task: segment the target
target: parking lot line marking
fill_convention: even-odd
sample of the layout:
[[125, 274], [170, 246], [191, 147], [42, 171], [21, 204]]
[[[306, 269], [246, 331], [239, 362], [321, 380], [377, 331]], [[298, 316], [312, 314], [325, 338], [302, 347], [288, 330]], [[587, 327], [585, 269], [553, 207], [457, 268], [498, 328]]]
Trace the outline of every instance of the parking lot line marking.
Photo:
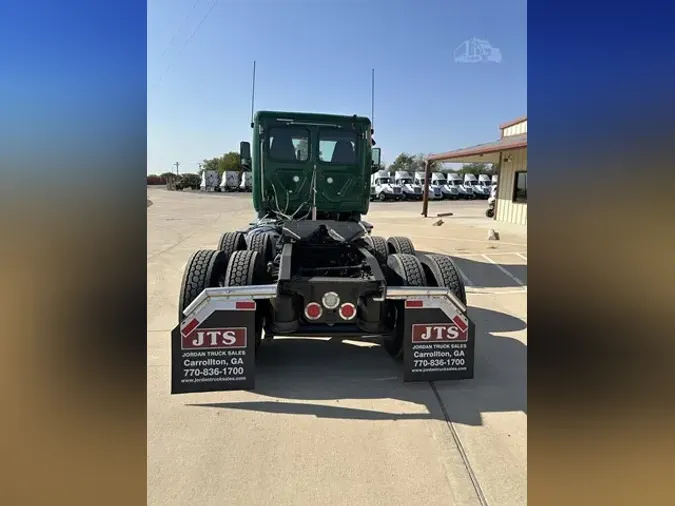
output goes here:
[[520, 253], [516, 253], [516, 255], [523, 259], [527, 261], [527, 256], [524, 255]]
[[525, 288], [526, 290], [526, 284], [522, 281], [501, 265], [496, 262], [490, 258], [486, 255], [482, 255], [486, 260], [494, 265], [501, 270], [505, 274], [521, 286]]
[[[493, 244], [495, 242], [491, 240], [467, 239], [458, 239], [449, 237], [427, 236], [419, 235], [415, 234], [411, 239], [428, 239], [449, 241], [460, 242], [472, 242]], [[504, 242], [500, 240], [499, 243], [505, 245], [511, 245], [526, 248], [528, 244], [518, 243]]]
[[475, 285], [461, 269], [455, 264], [455, 267], [456, 269], [462, 277], [466, 286], [473, 286]]
[[[471, 253], [454, 252], [450, 253], [445, 253], [448, 255], [453, 257], [464, 258], [470, 258], [481, 257], [485, 254], [481, 253]], [[517, 255], [524, 259], [527, 259], [521, 253], [513, 252], [490, 252], [489, 254], [493, 256], [506, 255]]]
[[527, 290], [524, 286], [523, 288], [506, 290], [502, 291], [487, 290], [483, 290], [467, 289], [467, 295], [488, 295], [492, 296], [499, 295], [528, 294]]

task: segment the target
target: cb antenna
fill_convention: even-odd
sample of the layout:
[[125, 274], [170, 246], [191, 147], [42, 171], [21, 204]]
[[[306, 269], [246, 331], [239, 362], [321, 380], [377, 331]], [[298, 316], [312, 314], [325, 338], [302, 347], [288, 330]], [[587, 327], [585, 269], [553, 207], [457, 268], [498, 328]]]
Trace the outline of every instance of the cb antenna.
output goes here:
[[254, 59], [253, 66], [252, 92], [251, 111], [251, 121], [250, 125], [252, 129], [254, 126], [254, 112], [255, 90], [255, 84], [256, 66], [256, 62]]
[[374, 134], [374, 100], [375, 78], [375, 72], [373, 67], [372, 71], [371, 80], [371, 135]]

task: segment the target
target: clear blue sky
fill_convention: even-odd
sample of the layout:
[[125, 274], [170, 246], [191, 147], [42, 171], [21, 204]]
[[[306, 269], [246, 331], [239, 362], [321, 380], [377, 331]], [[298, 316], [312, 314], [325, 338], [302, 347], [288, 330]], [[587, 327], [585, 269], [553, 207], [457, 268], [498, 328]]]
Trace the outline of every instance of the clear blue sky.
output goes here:
[[[190, 0], [148, 0], [148, 174], [168, 171], [176, 160], [181, 163], [180, 171], [196, 171], [198, 161], [238, 149], [241, 140], [251, 140], [250, 113], [252, 62], [256, 60], [256, 109], [308, 111], [370, 116], [371, 69], [375, 67], [375, 138], [387, 164], [400, 152], [419, 153], [439, 152], [489, 141], [498, 138], [498, 124], [527, 113], [527, 1], [475, 0], [471, 1], [439, 0], [410, 1], [396, 0], [219, 0], [188, 45], [184, 44], [215, 1], [211, 0]], [[454, 51], [462, 42], [473, 37], [487, 40], [503, 54], [501, 63], [466, 64], [454, 62]]]

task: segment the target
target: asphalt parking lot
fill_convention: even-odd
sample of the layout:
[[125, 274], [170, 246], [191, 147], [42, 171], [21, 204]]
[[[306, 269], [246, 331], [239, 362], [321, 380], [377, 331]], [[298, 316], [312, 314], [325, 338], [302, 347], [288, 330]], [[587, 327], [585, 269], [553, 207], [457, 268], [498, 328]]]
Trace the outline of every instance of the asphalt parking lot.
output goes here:
[[[476, 325], [475, 379], [452, 383], [401, 383], [401, 368], [378, 344], [328, 339], [280, 339], [264, 343], [259, 352], [255, 391], [170, 396], [170, 330], [175, 326], [179, 286], [185, 264], [194, 249], [214, 248], [222, 232], [242, 227], [254, 218], [250, 194], [205, 194], [148, 188], [148, 238], [148, 503], [159, 505], [205, 504], [290, 505], [318, 504], [343, 505], [524, 505], [527, 500], [527, 237], [525, 228], [496, 223], [484, 216], [486, 201], [431, 202], [429, 218], [420, 217], [421, 202], [373, 203], [366, 219], [375, 226], [374, 234], [383, 236], [404, 235], [410, 237], [418, 250], [452, 254], [466, 282], [470, 316]], [[433, 226], [436, 212], [454, 212], [441, 226]], [[487, 241], [487, 230], [492, 227], [500, 233], [500, 241]]]

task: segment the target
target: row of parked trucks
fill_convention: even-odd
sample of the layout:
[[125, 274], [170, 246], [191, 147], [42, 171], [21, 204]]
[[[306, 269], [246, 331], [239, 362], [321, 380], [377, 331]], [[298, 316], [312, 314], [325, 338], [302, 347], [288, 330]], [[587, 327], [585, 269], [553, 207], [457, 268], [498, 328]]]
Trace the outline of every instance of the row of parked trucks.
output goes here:
[[[489, 199], [493, 186], [497, 185], [497, 175], [490, 176], [482, 174], [477, 177], [472, 174], [461, 175], [454, 173], [435, 172], [431, 174], [431, 179], [428, 190], [428, 198], [433, 200], [452, 199], [473, 199], [478, 198]], [[395, 171], [393, 178], [390, 172], [382, 170], [373, 174], [371, 178], [370, 199], [382, 201], [395, 200], [422, 200], [425, 181], [425, 172], [414, 172], [414, 176], [408, 171]]]
[[202, 174], [200, 189], [204, 191], [229, 192], [252, 192], [252, 172], [225, 171], [220, 178], [218, 171], [212, 170], [205, 170]]

